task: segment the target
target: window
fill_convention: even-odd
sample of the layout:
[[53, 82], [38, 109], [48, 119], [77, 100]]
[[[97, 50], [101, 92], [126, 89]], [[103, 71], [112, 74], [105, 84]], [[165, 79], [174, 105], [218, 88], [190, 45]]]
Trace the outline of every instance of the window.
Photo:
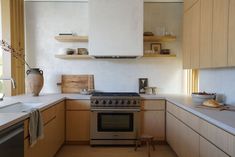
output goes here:
[[[2, 52], [3, 54], [2, 49], [0, 49], [0, 79], [2, 77], [3, 71], [3, 58], [2, 60], [3, 55]], [[0, 40], [2, 40], [2, 21], [1, 16], [2, 18], [1, 13], [1, 1], [0, 3]], [[3, 91], [3, 83], [4, 82], [0, 81], [0, 93], [4, 92]]]
[[186, 77], [187, 75], [186, 82], [186, 89], [187, 87], [186, 91], [188, 95], [190, 95], [194, 92], [198, 92], [199, 90], [199, 71], [195, 69], [191, 70], [186, 70]]

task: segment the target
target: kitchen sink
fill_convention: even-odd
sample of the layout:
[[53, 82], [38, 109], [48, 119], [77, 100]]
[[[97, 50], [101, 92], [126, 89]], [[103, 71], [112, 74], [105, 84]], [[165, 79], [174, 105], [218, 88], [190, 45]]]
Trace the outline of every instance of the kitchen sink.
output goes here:
[[12, 113], [27, 112], [31, 112], [29, 111], [33, 108], [36, 108], [40, 106], [41, 104], [42, 106], [42, 103], [34, 102], [19, 102], [12, 104], [2, 107], [0, 107], [0, 113]]

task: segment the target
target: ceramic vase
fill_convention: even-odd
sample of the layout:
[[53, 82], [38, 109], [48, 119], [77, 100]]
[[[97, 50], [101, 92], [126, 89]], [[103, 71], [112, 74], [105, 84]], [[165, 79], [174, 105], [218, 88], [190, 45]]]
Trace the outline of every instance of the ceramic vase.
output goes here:
[[27, 69], [26, 75], [27, 73], [27, 85], [29, 93], [30, 93], [34, 96], [39, 96], [39, 94], [42, 88], [44, 83], [43, 72], [43, 71], [38, 68], [33, 68], [28, 70]]

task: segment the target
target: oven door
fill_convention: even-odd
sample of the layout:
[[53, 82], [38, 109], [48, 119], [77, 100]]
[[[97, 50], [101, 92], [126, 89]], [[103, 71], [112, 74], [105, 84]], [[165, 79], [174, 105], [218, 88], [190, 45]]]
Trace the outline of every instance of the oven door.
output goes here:
[[132, 139], [136, 139], [138, 135], [139, 130], [140, 114], [140, 110], [138, 109], [93, 109], [91, 112], [91, 139], [103, 139], [101, 140], [110, 139], [117, 139], [121, 140]]

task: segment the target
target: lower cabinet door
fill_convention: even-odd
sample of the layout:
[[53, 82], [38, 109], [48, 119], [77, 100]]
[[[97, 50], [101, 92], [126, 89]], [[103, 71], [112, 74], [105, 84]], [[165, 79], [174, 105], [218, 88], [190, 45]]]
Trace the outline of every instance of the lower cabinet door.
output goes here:
[[167, 141], [169, 144], [179, 157], [199, 157], [199, 135], [190, 128], [176, 118], [174, 116], [167, 112], [167, 132]]
[[89, 141], [90, 137], [90, 111], [66, 111], [66, 141]]
[[200, 157], [229, 157], [229, 156], [219, 149], [212, 144], [202, 137], [200, 137]]
[[46, 125], [44, 127], [44, 138], [40, 140], [32, 147], [29, 144], [29, 138], [26, 138], [24, 141], [24, 157], [53, 157], [55, 154], [57, 150], [55, 143], [57, 137], [55, 135], [56, 126], [55, 119], [54, 119]]
[[141, 114], [141, 134], [154, 136], [155, 140], [165, 141], [165, 111], [142, 111]]

